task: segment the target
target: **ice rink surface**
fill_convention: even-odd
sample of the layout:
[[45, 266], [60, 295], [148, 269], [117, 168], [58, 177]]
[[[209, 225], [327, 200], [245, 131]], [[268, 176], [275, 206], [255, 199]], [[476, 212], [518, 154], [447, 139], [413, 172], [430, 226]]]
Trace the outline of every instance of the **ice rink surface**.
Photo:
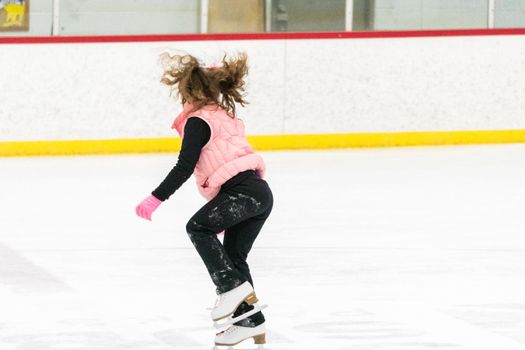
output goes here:
[[[263, 153], [268, 166], [268, 179], [275, 196], [274, 211], [256, 243], [249, 260], [260, 300], [271, 305], [266, 311], [269, 344], [265, 348], [276, 350], [322, 349], [339, 350], [408, 350], [436, 349], [525, 350], [525, 145], [486, 146]], [[175, 163], [177, 154], [81, 157], [3, 158], [0, 162], [0, 350], [126, 350], [213, 349], [214, 331], [206, 309], [215, 301], [214, 287], [185, 232], [185, 223], [203, 203], [191, 179], [155, 213], [153, 223], [135, 217], [134, 206], [156, 187]], [[254, 348], [253, 343], [247, 341], [237, 348]]]

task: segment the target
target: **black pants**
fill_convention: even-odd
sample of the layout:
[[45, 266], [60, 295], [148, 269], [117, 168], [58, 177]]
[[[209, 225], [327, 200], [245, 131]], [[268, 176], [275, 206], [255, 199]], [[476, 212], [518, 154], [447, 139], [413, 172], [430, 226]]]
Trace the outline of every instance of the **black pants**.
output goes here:
[[[205, 264], [218, 293], [224, 293], [248, 281], [253, 285], [252, 279], [247, 261], [247, 257], [255, 240], [272, 209], [273, 203], [272, 193], [267, 183], [258, 176], [256, 172], [250, 170], [239, 174], [226, 182], [221, 188], [220, 193], [198, 211], [189, 221], [186, 228], [192, 242]], [[264, 316], [260, 312], [238, 323], [242, 326], [256, 326], [264, 322]], [[243, 302], [233, 315], [237, 316], [254, 308], [253, 307]], [[225, 230], [223, 243], [222, 245], [216, 235]]]

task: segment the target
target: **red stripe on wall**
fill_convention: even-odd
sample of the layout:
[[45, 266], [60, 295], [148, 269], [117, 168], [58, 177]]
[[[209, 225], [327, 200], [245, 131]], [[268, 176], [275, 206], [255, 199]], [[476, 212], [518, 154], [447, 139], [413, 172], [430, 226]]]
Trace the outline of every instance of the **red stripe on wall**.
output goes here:
[[379, 31], [357, 32], [305, 32], [275, 33], [250, 33], [228, 34], [179, 34], [157, 35], [136, 35], [114, 36], [58, 36], [52, 37], [48, 36], [44, 37], [0, 37], [0, 44], [49, 44], [72, 43], [112, 43], [135, 42], [152, 42], [201, 41], [218, 41], [222, 40], [226, 41], [251, 40], [290, 40], [313, 39], [351, 39], [374, 38], [398, 38], [431, 37], [472, 36], [515, 35], [525, 35], [525, 28], [511, 28], [509, 29], [477, 29], [455, 30], [431, 30], [409, 31]]

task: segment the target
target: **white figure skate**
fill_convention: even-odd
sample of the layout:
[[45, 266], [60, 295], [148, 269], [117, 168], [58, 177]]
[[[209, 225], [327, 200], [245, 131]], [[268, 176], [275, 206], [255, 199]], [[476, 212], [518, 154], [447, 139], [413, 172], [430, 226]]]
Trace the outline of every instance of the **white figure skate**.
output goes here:
[[262, 348], [262, 345], [266, 343], [266, 338], [265, 340], [266, 332], [265, 325], [264, 323], [256, 327], [250, 327], [232, 326], [224, 331], [217, 334], [215, 338], [215, 348], [213, 349], [218, 349], [217, 346], [225, 346], [232, 347], [236, 345], [249, 338], [253, 338], [255, 344]]
[[249, 282], [245, 282], [237, 287], [225, 293], [219, 294], [215, 306], [211, 312], [211, 318], [215, 322], [230, 316], [234, 313], [241, 303], [245, 302], [251, 305], [255, 304], [258, 300], [252, 286]]

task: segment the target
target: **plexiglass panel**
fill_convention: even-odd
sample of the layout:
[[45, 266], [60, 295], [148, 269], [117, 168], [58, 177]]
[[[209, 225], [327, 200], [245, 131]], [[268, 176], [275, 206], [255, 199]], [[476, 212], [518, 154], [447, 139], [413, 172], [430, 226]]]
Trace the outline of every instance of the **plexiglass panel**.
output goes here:
[[495, 28], [525, 28], [525, 0], [497, 0], [495, 10]]
[[328, 31], [345, 31], [345, 12], [346, 0], [272, 0], [271, 27], [271, 31], [283, 32]]
[[264, 0], [208, 0], [208, 33], [242, 33], [265, 32], [265, 4]]
[[487, 28], [488, 22], [488, 0], [375, 0], [373, 21], [375, 30], [399, 30], [440, 29]]
[[61, 0], [60, 11], [60, 35], [113, 35], [148, 34], [196, 33], [200, 32], [200, 0], [136, 0], [132, 1], [126, 0]]

